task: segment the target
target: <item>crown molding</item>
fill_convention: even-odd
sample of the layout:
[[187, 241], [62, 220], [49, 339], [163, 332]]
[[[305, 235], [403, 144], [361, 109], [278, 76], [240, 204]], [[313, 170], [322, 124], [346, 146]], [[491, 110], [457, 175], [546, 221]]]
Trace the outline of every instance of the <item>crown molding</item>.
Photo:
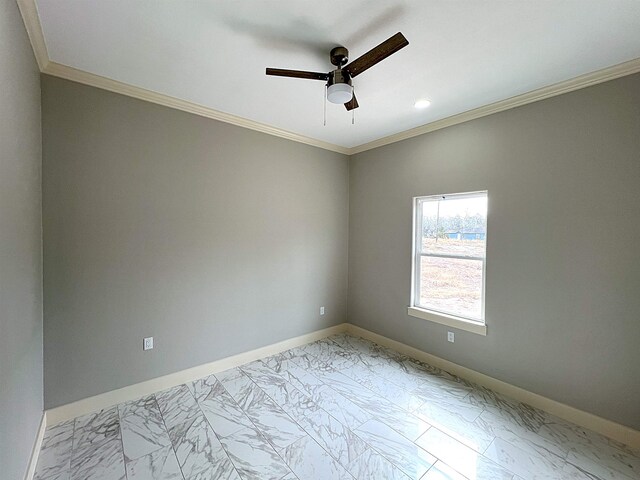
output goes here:
[[639, 58], [532, 91], [458, 114], [408, 130], [351, 148], [344, 147], [294, 133], [173, 97], [49, 61], [45, 65], [41, 72], [54, 76], [176, 109], [283, 138], [347, 155], [352, 155], [417, 136], [549, 98], [625, 76], [640, 72], [640, 58]]
[[39, 18], [37, 7], [34, 0], [16, 0], [23, 19], [36, 59], [39, 69], [42, 72], [49, 62], [49, 58], [41, 24]]
[[333, 144], [241, 117], [220, 111], [191, 102], [108, 78], [54, 62], [50, 60], [35, 0], [16, 0], [22, 16], [36, 59], [39, 69], [43, 73], [87, 85], [179, 110], [242, 127], [274, 136], [347, 155], [349, 154], [349, 148]]
[[46, 74], [113, 92], [204, 117], [224, 122], [293, 141], [348, 155], [349, 149], [344, 147], [319, 140], [238, 116], [223, 112], [188, 101], [125, 83], [54, 62], [49, 61], [41, 72]]
[[40, 71], [47, 74], [168, 107], [297, 142], [351, 156], [369, 150], [493, 114], [629, 75], [640, 72], [640, 58], [635, 59], [503, 100], [474, 109], [350, 148], [333, 144], [214, 109], [178, 98], [163, 94], [50, 61], [35, 0], [17, 0]]
[[618, 78], [640, 72], [640, 57], [629, 61], [586, 74], [561, 82], [474, 109], [439, 120], [354, 147], [349, 150], [349, 156], [434, 131], [532, 103]]

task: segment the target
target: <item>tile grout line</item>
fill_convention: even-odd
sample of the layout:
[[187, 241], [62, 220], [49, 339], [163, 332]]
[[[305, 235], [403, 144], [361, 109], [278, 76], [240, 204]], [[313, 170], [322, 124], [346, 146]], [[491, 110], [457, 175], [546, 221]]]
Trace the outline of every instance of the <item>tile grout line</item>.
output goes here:
[[[404, 474], [407, 475], [408, 475], [404, 470], [400, 468], [385, 455], [381, 452], [377, 450], [374, 446], [370, 445], [369, 443], [354, 432], [364, 424], [368, 422], [370, 420], [366, 420], [368, 421], [363, 422], [360, 426], [352, 430], [352, 434], [353, 432], [356, 436], [358, 438], [366, 445], [367, 445], [368, 449], [369, 449], [381, 456], [386, 460], [392, 465]], [[316, 378], [322, 383], [330, 388], [331, 388], [330, 385], [327, 384], [321, 379], [314, 376], [313, 372], [307, 372], [315, 378]], [[290, 359], [293, 363], [294, 363], [300, 368], [301, 368], [306, 371], [306, 369], [295, 361], [295, 357]], [[366, 449], [364, 453], [363, 451], [357, 458], [356, 456], [356, 460], [366, 453]], [[322, 360], [312, 354], [308, 354], [314, 356], [317, 360], [322, 361]], [[380, 421], [376, 416], [375, 418], [375, 414], [371, 414], [374, 415], [374, 420]], [[331, 416], [327, 411], [327, 415]], [[334, 369], [334, 371], [338, 372], [339, 371]], [[349, 474], [352, 474], [350, 473], [352, 472], [348, 471]], [[335, 419], [336, 418], [332, 416], [332, 419], [333, 418]], [[375, 394], [376, 393], [372, 391], [372, 393], [373, 393]], [[347, 427], [345, 426], [345, 428], [349, 428]], [[287, 381], [286, 379], [283, 380]], [[402, 436], [405, 438], [407, 438], [403, 436], [405, 435]], [[336, 421], [338, 421], [337, 418]], [[321, 447], [324, 449], [322, 446]]]
[[184, 480], [186, 479], [185, 475], [180, 464], [174, 444], [169, 434], [169, 430], [167, 426], [165, 421], [164, 416], [158, 402], [156, 394], [152, 394], [161, 419], [165, 429], [165, 431], [169, 439], [170, 445], [172, 450], [181, 474], [183, 479]]
[[[415, 413], [408, 410], [388, 399], [379, 393], [362, 384], [356, 380], [342, 372], [332, 367], [321, 358], [307, 352], [304, 352], [312, 356], [317, 360], [327, 366], [335, 372], [339, 373], [345, 376], [373, 394], [377, 397], [381, 398], [385, 401], [389, 402], [410, 416], [420, 419]], [[407, 437], [403, 433], [396, 430], [393, 426], [389, 425], [389, 427], [412, 442], [414, 441]], [[328, 336], [327, 339], [333, 342], [342, 350], [349, 351], [344, 347], [334, 342]], [[397, 388], [402, 390], [407, 393], [412, 394], [401, 387], [394, 384], [393, 385]], [[292, 360], [299, 367], [304, 369], [304, 367], [296, 362], [294, 357]], [[331, 388], [331, 385], [326, 384], [322, 379], [317, 378], [323, 383]], [[354, 352], [362, 355], [365, 353], [352, 350]], [[425, 423], [431, 426], [432, 425], [425, 421]], [[345, 397], [349, 401], [353, 403], [351, 400]], [[371, 373], [375, 375], [375, 371]], [[338, 391], [337, 393], [341, 395]]]
[[[481, 454], [484, 458], [497, 464], [500, 465], [495, 461], [485, 455], [486, 453], [497, 438], [515, 448], [522, 449], [516, 445], [513, 445], [513, 443], [497, 435], [494, 435], [494, 438], [489, 445], [485, 448]], [[562, 464], [563, 468], [568, 462], [568, 456], [571, 450], [568, 450], [566, 454], [562, 457], [557, 455], [553, 452], [549, 451], [550, 455], [554, 455], [561, 459], [563, 463]], [[532, 452], [528, 455], [533, 455], [538, 457], [542, 459], [542, 460], [546, 460], [544, 456], [537, 454], [537, 452]], [[527, 439], [521, 436], [516, 433], [513, 434], [520, 438], [527, 442]], [[485, 412], [492, 414], [485, 406], [481, 414]], [[536, 431], [531, 433], [538, 435], [539, 430], [543, 426], [540, 426]], [[508, 468], [501, 465], [505, 469], [509, 470]], [[514, 479], [517, 475], [514, 472]], [[540, 436], [541, 440], [545, 438]], [[498, 410], [501, 408], [497, 406]]]
[[[376, 453], [382, 457], [401, 472], [406, 475], [410, 477], [410, 475], [406, 473], [403, 469], [399, 467], [393, 462], [385, 455], [367, 442], [367, 441], [363, 439], [358, 435], [355, 432], [358, 428], [369, 421], [370, 420], [368, 420], [364, 422], [358, 427], [354, 429], [353, 430], [348, 427], [344, 425], [338, 420], [333, 417], [330, 413], [325, 411], [325, 410], [318, 406], [318, 408], [322, 410], [328, 415], [338, 422], [339, 423], [345, 428], [355, 434], [357, 438], [359, 438], [366, 446], [367, 444], [368, 449]], [[302, 366], [296, 362], [295, 361], [296, 356], [290, 359], [290, 360], [300, 368], [301, 368], [306, 371], [309, 375], [313, 376], [322, 383], [330, 388], [332, 388], [330, 386], [325, 383], [322, 379], [316, 377], [313, 373], [314, 372], [309, 372]], [[331, 368], [333, 368], [324, 362], [318, 357], [314, 355], [307, 352], [304, 352], [312, 356], [318, 360], [324, 363]], [[284, 381], [288, 383], [290, 383], [287, 379], [283, 377], [277, 372], [273, 372], [276, 374], [282, 377]], [[363, 452], [354, 459], [354, 461], [356, 460], [366, 453], [366, 450]], [[352, 477], [353, 475], [347, 468], [343, 466], [343, 467], [349, 473]], [[371, 414], [374, 415], [374, 420], [380, 421], [376, 416], [375, 418], [375, 414]], [[295, 388], [299, 391], [300, 391], [295, 385], [291, 384], [293, 388]], [[333, 458], [334, 458], [328, 451], [327, 453]], [[326, 451], [322, 445], [319, 446], [322, 448]], [[344, 348], [338, 345], [339, 347], [344, 349], [345, 350]], [[316, 441], [314, 440], [312, 436], [312, 440]], [[301, 347], [297, 347], [297, 348], [301, 348], [302, 346]], [[338, 371], [336, 370], [334, 369], [334, 371]], [[301, 426], [303, 429], [305, 428]], [[405, 439], [404, 435], [402, 435]], [[338, 393], [339, 395], [339, 392], [335, 392]], [[410, 441], [409, 439], [406, 440]], [[268, 365], [267, 368], [269, 368]], [[374, 393], [376, 392], [371, 392]], [[380, 422], [383, 423], [385, 422]], [[425, 474], [426, 476], [426, 471]]]
[[125, 475], [125, 479], [128, 479], [127, 468], [127, 463], [124, 448], [124, 442], [122, 432], [122, 418], [120, 406], [122, 404], [118, 404], [116, 407], [116, 411], [118, 415], [118, 424], [119, 428], [118, 428], [120, 439], [120, 444], [122, 449], [122, 453], [123, 465]]
[[[496, 438], [500, 438], [492, 434], [493, 438], [489, 444], [482, 452], [478, 452], [478, 454], [486, 460], [491, 462], [506, 470], [510, 473], [512, 473], [514, 479], [517, 475], [509, 469], [499, 464], [485, 455], [486, 452], [489, 448], [494, 442]], [[422, 437], [424, 435], [430, 430], [434, 428], [439, 431], [451, 438], [455, 441], [460, 443], [464, 446], [468, 448], [470, 448], [457, 440], [450, 435], [437, 428], [436, 426], [430, 424], [431, 426], [422, 434], [418, 438]], [[448, 466], [457, 472], [461, 474], [463, 473], [461, 472], [454, 467], [453, 467], [437, 456], [427, 450], [425, 450], [425, 451], [434, 457], [439, 461]], [[480, 412], [471, 423], [475, 425], [475, 421], [478, 418], [487, 410], [485, 405], [483, 405]], [[473, 390], [472, 390], [468, 392], [467, 393], [461, 400], [467, 399], [467, 397], [471, 394]], [[335, 343], [339, 347], [346, 350], [344, 347], [336, 342], [332, 342]], [[415, 447], [421, 448], [423, 448], [416, 444], [417, 440], [411, 442], [417, 446]], [[399, 388], [404, 390], [402, 387], [394, 383], [394, 385], [398, 387]], [[504, 441], [509, 444], [513, 446], [510, 442], [506, 442], [506, 440], [501, 439]], [[472, 388], [475, 389], [476, 385], [472, 384]], [[331, 341], [333, 341], [330, 337], [326, 338]], [[407, 357], [410, 361], [411, 361], [411, 357]], [[378, 345], [374, 343], [376, 342], [371, 342], [375, 345]], [[433, 464], [429, 469], [433, 468]], [[377, 391], [372, 393], [377, 394]], [[429, 402], [428, 401], [428, 400], [424, 402], [425, 403]], [[470, 402], [469, 405], [473, 406]], [[381, 346], [379, 347], [383, 348], [385, 347]], [[411, 391], [407, 393], [411, 394]], [[309, 353], [312, 355], [314, 354]], [[565, 462], [566, 464], [566, 459]]]
[[[359, 438], [368, 445], [371, 450], [379, 455], [389, 462], [393, 466], [399, 471], [406, 475], [407, 477], [411, 478], [412, 475], [404, 470], [404, 469], [400, 467], [394, 462], [387, 457], [384, 452], [380, 451], [375, 447], [371, 445], [365, 440], [360, 437]], [[425, 472], [420, 478], [423, 478], [433, 466], [434, 466], [438, 459], [435, 456], [423, 449], [423, 450], [431, 455], [436, 458], [436, 462], [430, 465], [428, 469]], [[375, 420], [380, 422], [380, 420], [376, 419]], [[416, 445], [419, 449], [421, 447]], [[432, 427], [428, 427], [430, 428], [426, 430], [428, 430]]]
[[[277, 447], [270, 442], [262, 431], [255, 423], [242, 407], [239, 404], [216, 375], [212, 373], [211, 377], [212, 376], [216, 379], [235, 404], [243, 413], [251, 423], [256, 430], [259, 434], [271, 447], [274, 451], [280, 458], [287, 467], [292, 474], [297, 477], [295, 473], [288, 464], [282, 457], [278, 451]], [[226, 437], [220, 437], [210, 424], [205, 414], [205, 419], [211, 428], [218, 439]], [[235, 465], [231, 459], [231, 458], [221, 441], [221, 443], [225, 452], [231, 461], [235, 469]], [[204, 414], [197, 399], [196, 398], [196, 402], [202, 413]], [[231, 436], [238, 432], [234, 432], [234, 433], [227, 435], [227, 437]], [[286, 473], [282, 478], [286, 477], [290, 473]], [[241, 369], [238, 367], [234, 367], [231, 369]], [[255, 384], [251, 378], [250, 380]], [[203, 378], [209, 378], [208, 376]], [[258, 388], [260, 387], [256, 385]], [[242, 429], [238, 430], [239, 431]]]
[[[366, 444], [369, 448], [375, 452], [380, 455], [388, 461], [402, 472], [406, 474], [404, 470], [398, 467], [381, 452], [379, 451], [373, 446], [356, 434], [357, 437]], [[323, 359], [311, 353], [305, 351], [305, 353], [314, 357], [314, 358], [330, 368], [334, 371], [340, 373], [344, 375], [343, 373], [327, 364]], [[326, 340], [330, 341], [339, 348], [345, 351], [351, 351], [340, 345], [335, 342], [328, 336]], [[375, 395], [380, 397], [386, 400], [385, 398], [380, 395], [376, 392], [363, 385], [362, 386], [359, 382], [355, 382], [357, 383], [374, 394]], [[331, 388], [331, 386], [327, 384], [320, 378], [315, 377], [315, 376], [312, 371], [311, 373], [308, 373], [313, 376], [321, 382]], [[294, 357], [290, 360], [293, 362], [300, 368], [306, 370], [302, 365], [298, 364], [294, 359], [298, 357]], [[372, 414], [374, 419], [386, 425], [386, 423], [382, 422], [373, 412]], [[353, 434], [357, 430], [363, 425], [369, 421], [369, 419], [353, 430]], [[394, 429], [393, 430], [397, 433], [401, 435], [405, 438], [410, 442], [412, 441], [399, 432]], [[363, 353], [356, 350], [351, 350], [352, 352], [359, 353]], [[431, 428], [431, 425], [425, 432]], [[351, 377], [346, 376], [350, 379]], [[348, 402], [350, 400], [347, 398]], [[300, 348], [304, 346], [299, 347]]]
[[[423, 448], [427, 452], [435, 457], [439, 461], [455, 471], [465, 478], [469, 478], [465, 475], [455, 467], [451, 465], [443, 459], [438, 456], [434, 453], [427, 450]], [[505, 470], [513, 476], [512, 479], [517, 475], [508, 468], [501, 465], [495, 461], [484, 455], [484, 453], [478, 452], [479, 456]], [[431, 426], [428, 430], [434, 429], [445, 435], [450, 438], [456, 442], [460, 443], [464, 447], [473, 450], [472, 448], [464, 444], [450, 435], [446, 432], [440, 429], [435, 426]], [[494, 441], [498, 437], [494, 437], [493, 439], [484, 451], [488, 450], [488, 448], [492, 445]]]
[[[329, 412], [317, 404], [317, 403], [313, 398], [306, 396], [305, 392], [303, 392], [280, 374], [269, 367], [260, 359], [259, 361], [267, 368], [273, 371], [275, 375], [279, 376], [285, 382], [289, 384], [293, 388], [311, 400], [317, 408], [325, 413], [332, 418], [346, 429], [355, 435], [355, 429], [352, 429], [338, 420]], [[341, 464], [339, 460], [337, 459], [313, 438], [313, 436], [309, 434], [307, 430], [294, 419], [291, 417], [294, 422], [300, 426], [314, 442], [333, 459], [340, 465], [341, 465], [348, 474], [355, 478], [353, 474], [349, 471], [347, 467]], [[369, 449], [373, 448], [366, 442], [356, 435]], [[290, 360], [294, 363], [300, 368], [306, 371], [303, 367], [296, 363], [292, 357]], [[363, 452], [354, 459], [354, 461], [361, 457], [366, 451]], [[325, 385], [328, 386], [320, 379], [316, 379]], [[312, 376], [316, 378], [313, 374], [308, 372]], [[266, 391], [265, 393], [266, 395], [270, 397]], [[276, 403], [275, 400], [271, 399]]]
[[[487, 447], [480, 452], [477, 453], [486, 460], [492, 462], [511, 473], [512, 473], [512, 480], [516, 477], [516, 474], [509, 469], [500, 465], [496, 462], [489, 458], [485, 456], [485, 453], [494, 442], [497, 436], [492, 434], [493, 438]], [[414, 442], [418, 446], [416, 442], [420, 438], [433, 428], [437, 430], [455, 441], [468, 448], [471, 448], [453, 437], [446, 432], [433, 425]], [[460, 474], [466, 478], [466, 476], [456, 468], [449, 464], [439, 457], [425, 449], [429, 453], [435, 457], [441, 462]], [[472, 422], [469, 422], [477, 426], [474, 422], [486, 411], [486, 406], [483, 406], [480, 413], [476, 416]], [[473, 390], [468, 392], [461, 400], [467, 399]], [[474, 405], [469, 402], [469, 405]], [[427, 400], [425, 403], [429, 402]]]
[[[299, 426], [310, 438], [313, 441], [324, 451], [332, 458], [333, 458], [316, 440], [307, 432], [308, 431], [294, 419], [265, 391], [248, 375], [240, 368], [243, 366], [234, 367], [238, 370], [244, 375], [262, 392], [282, 410], [284, 414], [290, 418], [292, 422]], [[258, 431], [272, 447], [276, 453], [295, 476], [299, 478], [297, 475], [282, 456], [275, 445], [268, 441], [268, 440], [264, 435], [261, 430], [249, 416], [246, 412], [238, 403], [220, 380], [216, 377], [217, 381], [219, 382], [225, 390], [247, 417]], [[304, 437], [296, 440], [282, 449], [280, 450], [284, 450]], [[293, 384], [292, 387], [299, 391]], [[262, 364], [261, 359], [255, 361], [260, 361]]]
[[80, 418], [78, 417], [77, 417], [73, 419], [73, 426], [72, 443], [69, 461], [69, 477], [71, 480], [72, 476], [72, 468], [73, 458], [75, 450], [75, 440], [76, 432], [77, 418]]
[[[321, 445], [317, 441], [301, 424], [284, 410], [281, 405], [277, 402], [248, 375], [242, 368], [240, 365], [238, 369], [254, 383], [258, 389], [259, 389], [281, 409], [288, 417], [306, 433], [309, 438], [313, 441], [326, 453], [344, 469], [349, 475], [353, 476], [349, 470], [343, 465], [329, 452]], [[351, 430], [340, 422], [328, 412], [321, 407], [311, 398], [307, 397], [313, 402], [315, 406], [339, 423], [346, 429]], [[285, 382], [291, 385], [291, 387], [306, 396], [306, 394], [279, 374], [280, 373], [274, 371], [274, 374], [280, 377]], [[266, 367], [265, 368], [271, 369], [262, 362], [262, 359], [257, 360]], [[292, 443], [293, 444], [300, 440], [299, 439]], [[285, 447], [284, 449], [289, 447]], [[294, 475], [296, 475], [294, 471]]]
[[[434, 462], [420, 478], [422, 478], [427, 475], [428, 471], [432, 469], [437, 462], [439, 461], [444, 464], [451, 468], [455, 471], [459, 473], [464, 477], [466, 478], [466, 476], [462, 474], [459, 470], [453, 467], [444, 461], [444, 460], [437, 456], [433, 453], [423, 448], [415, 442], [424, 435], [429, 431], [434, 428], [439, 431], [451, 438], [455, 441], [461, 443], [464, 447], [469, 448], [470, 448], [449, 435], [436, 427], [430, 423], [429, 424], [428, 422], [429, 426], [420, 436], [415, 440], [406, 439], [408, 440], [418, 448], [420, 448], [429, 454], [436, 458], [436, 462]], [[372, 446], [365, 440], [361, 439], [362, 440], [374, 451], [384, 457], [388, 461], [395, 466], [401, 471], [406, 474], [408, 473], [404, 471], [404, 470], [400, 468], [388, 459], [384, 454], [380, 452]], [[487, 457], [484, 456], [484, 452], [489, 448], [488, 447], [483, 450], [483, 452], [478, 452], [479, 455], [485, 458], [485, 459], [494, 463], [497, 463]], [[346, 351], [350, 351], [349, 350], [333, 341], [329, 336], [327, 340], [331, 341], [340, 348]], [[326, 364], [321, 358], [316, 356], [311, 353], [305, 351], [305, 354], [306, 353], [313, 356], [318, 360]], [[485, 410], [485, 408], [482, 408], [480, 413], [478, 414], [474, 420], [475, 421]], [[375, 395], [380, 396], [386, 400], [388, 400], [384, 397], [383, 397], [376, 392], [372, 391]], [[512, 472], [508, 469], [504, 469], [510, 472], [508, 473], [512, 473], [513, 477], [511, 478], [515, 477], [515, 473]], [[463, 398], [463, 399], [467, 397], [471, 392], [467, 392], [467, 393]], [[402, 389], [403, 388], [394, 383], [394, 387], [395, 386]], [[492, 444], [496, 437], [494, 435], [494, 437], [491, 442], [490, 445]], [[358, 353], [363, 354], [367, 354], [365, 353], [355, 351]], [[376, 421], [381, 421], [377, 418], [376, 416]], [[405, 438], [408, 438], [401, 434], [399, 435], [401, 435]], [[398, 433], [400, 433], [395, 430], [396, 429], [392, 429]], [[295, 362], [294, 358], [291, 360]], [[380, 423], [382, 423], [386, 425], [386, 423], [382, 422]], [[412, 393], [410, 392], [406, 392], [410, 394]], [[423, 402], [426, 403], [427, 401]], [[469, 422], [472, 423], [474, 422]]]
[[69, 457], [69, 479], [71, 479], [72, 471], [72, 463], [74, 448], [76, 429], [76, 420], [74, 417], [73, 422], [72, 434], [71, 443], [71, 447]]
[[[382, 395], [379, 393], [373, 390], [367, 386], [362, 384], [356, 380], [352, 379], [353, 380], [364, 388], [368, 390], [377, 396], [381, 397], [397, 406], [411, 415], [414, 415], [415, 409], [413, 412], [406, 409], [401, 406], [396, 404]], [[379, 377], [388, 381], [393, 384], [396, 388], [400, 389], [409, 394], [413, 391], [408, 391], [404, 388], [383, 377]], [[348, 352], [349, 350], [344, 347], [336, 342], [335, 342], [329, 337], [326, 338], [333, 343], [338, 347], [343, 350]], [[351, 351], [360, 355], [366, 354], [355, 350], [351, 350]], [[326, 364], [322, 359], [312, 354], [309, 355], [315, 356], [316, 359], [322, 361]], [[365, 363], [364, 367], [370, 370], [370, 369]], [[345, 374], [334, 369], [336, 371], [345, 375]], [[377, 374], [372, 371], [371, 373], [375, 375]], [[375, 342], [374, 345], [378, 345]], [[418, 388], [420, 387], [415, 387]]]
[[[243, 478], [240, 474], [236, 465], [221, 440], [222, 437], [218, 434], [210, 423], [208, 418], [201, 406], [199, 401], [191, 390], [186, 384], [182, 384], [186, 386], [189, 393], [193, 398], [200, 412], [204, 416], [205, 421], [216, 437], [220, 444], [225, 454], [229, 460], [234, 469], [240, 478]], [[204, 377], [195, 381], [202, 380], [209, 377]], [[193, 385], [194, 381], [192, 381], [191, 384]], [[228, 435], [229, 436], [233, 435], [234, 431], [232, 434]], [[236, 400], [231, 397], [234, 401]]]
[[[562, 459], [565, 463], [569, 463], [568, 460], [568, 456], [571, 451], [570, 449], [562, 456], [558, 455], [553, 452], [549, 452], [550, 454]], [[544, 423], [534, 430], [536, 431], [530, 430], [531, 434], [532, 433], [539, 436], [543, 440], [547, 440], [539, 434], [540, 428], [548, 423]], [[483, 410], [480, 416], [484, 413], [493, 414], [488, 408], [490, 405], [483, 403]], [[505, 409], [501, 407], [499, 403], [495, 403], [495, 408], [501, 411], [505, 411]], [[514, 447], [519, 448], [501, 437], [495, 435], [495, 438], [499, 438]], [[489, 448], [493, 442], [493, 440], [491, 443], [482, 453], [483, 456]], [[527, 439], [516, 433], [513, 434], [526, 441]], [[523, 403], [516, 400], [515, 401], [519, 404], [523, 405]], [[538, 455], [539, 457], [544, 458], [542, 455]], [[469, 396], [471, 392], [465, 397], [466, 398]], [[530, 408], [535, 408], [534, 406]], [[492, 392], [495, 393], [497, 392]], [[527, 427], [522, 427], [525, 428]]]
[[[485, 455], [485, 453], [494, 442], [496, 438], [501, 438], [494, 435], [492, 435], [493, 438], [489, 444], [482, 452], [478, 452], [479, 455], [487, 461], [491, 462], [504, 469], [514, 476], [513, 477], [514, 479], [517, 475], [508, 469], [497, 463], [493, 460], [489, 458]], [[324, 359], [309, 351], [303, 349], [304, 345], [303, 345], [299, 347], [304, 353], [313, 357], [317, 360], [333, 369], [334, 371], [339, 372], [339, 370], [337, 370], [327, 363]], [[350, 351], [356, 353], [360, 355], [367, 355], [369, 354], [365, 352], [361, 352], [358, 350], [350, 350], [341, 345], [336, 342], [335, 342], [329, 337], [325, 340], [328, 340], [343, 350], [348, 351]], [[475, 424], [475, 420], [476, 420], [486, 411], [488, 411], [486, 407], [486, 405], [482, 404], [482, 406], [478, 405], [475, 406], [480, 407], [481, 407], [480, 412], [474, 419], [473, 423]], [[471, 390], [465, 394], [465, 396], [461, 398], [461, 400], [465, 400], [473, 391], [473, 390], [478, 386], [472, 383], [471, 384]], [[439, 461], [448, 466], [456, 471], [458, 471], [456, 468], [452, 467], [435, 455], [434, 455], [426, 450], [424, 451], [426, 451], [435, 458]], [[376, 392], [370, 389], [364, 385], [360, 384], [360, 385], [369, 390], [377, 396], [382, 396], [380, 397], [384, 398], [386, 397], [380, 395]], [[298, 358], [296, 357], [295, 357], [290, 360], [293, 362], [301, 368], [305, 368], [297, 362], [296, 362], [295, 358]], [[404, 389], [404, 388], [394, 382], [390, 382], [392, 383], [398, 388], [405, 390]], [[511, 443], [503, 439], [501, 439], [510, 445], [516, 448], [520, 448], [515, 446]], [[436, 428], [432, 426], [430, 426], [421, 436], [425, 434], [431, 428]], [[564, 463], [562, 464], [568, 463], [566, 459], [567, 458], [563, 459], [562, 458], [558, 456]], [[422, 448], [414, 442], [416, 441], [408, 440], [410, 441], [418, 447]], [[445, 432], [442, 432], [446, 435], [452, 438], [453, 438]], [[543, 457], [539, 455], [535, 455], [539, 457], [541, 457], [544, 461], [544, 457]], [[468, 405], [474, 406], [470, 401]], [[372, 449], [378, 453], [380, 453], [374, 448]], [[526, 441], [527, 440], [523, 437], [519, 437], [521, 438]], [[374, 343], [376, 342], [371, 342], [375, 345], [378, 345]], [[433, 464], [429, 469], [433, 468]], [[411, 361], [410, 357], [407, 358]], [[366, 441], [365, 444], [369, 445]], [[407, 392], [407, 393], [411, 394], [411, 392]], [[531, 432], [535, 434], [537, 432]], [[455, 439], [452, 440], [459, 441], [454, 438]], [[549, 453], [553, 454], [553, 451]], [[466, 446], [467, 445], [462, 444], [462, 445]], [[385, 456], [381, 454], [383, 457]], [[427, 373], [428, 375], [428, 372], [424, 372]], [[565, 455], [568, 456], [568, 454]], [[426, 476], [426, 471], [425, 474]]]

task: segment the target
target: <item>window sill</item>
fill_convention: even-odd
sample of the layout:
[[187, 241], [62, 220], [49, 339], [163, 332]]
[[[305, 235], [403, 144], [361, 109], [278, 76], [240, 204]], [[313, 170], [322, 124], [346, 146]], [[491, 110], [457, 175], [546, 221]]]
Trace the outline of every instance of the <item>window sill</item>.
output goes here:
[[462, 330], [481, 335], [486, 336], [487, 332], [486, 324], [484, 324], [441, 313], [437, 313], [416, 307], [408, 307], [408, 315], [419, 318]]

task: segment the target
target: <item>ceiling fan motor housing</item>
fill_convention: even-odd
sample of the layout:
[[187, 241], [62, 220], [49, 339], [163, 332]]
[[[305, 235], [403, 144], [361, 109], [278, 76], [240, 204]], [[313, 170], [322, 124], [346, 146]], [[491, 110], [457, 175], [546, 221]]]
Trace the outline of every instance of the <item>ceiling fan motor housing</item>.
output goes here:
[[338, 67], [342, 67], [348, 63], [348, 58], [349, 56], [348, 49], [344, 47], [334, 47], [330, 52], [330, 59], [332, 64]]
[[328, 81], [327, 86], [328, 87], [335, 84], [343, 84], [352, 85], [352, 83], [349, 73], [339, 68], [329, 73], [329, 77]]

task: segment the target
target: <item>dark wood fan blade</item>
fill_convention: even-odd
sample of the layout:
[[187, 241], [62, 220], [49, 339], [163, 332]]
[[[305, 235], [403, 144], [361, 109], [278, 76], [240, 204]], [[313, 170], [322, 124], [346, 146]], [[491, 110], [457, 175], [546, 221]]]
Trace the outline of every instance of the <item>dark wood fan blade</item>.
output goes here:
[[351, 77], [355, 77], [365, 71], [409, 44], [406, 38], [399, 32], [347, 65], [344, 69], [348, 72]]
[[344, 105], [347, 111], [350, 111], [354, 109], [359, 107], [355, 94], [354, 94], [352, 98], [349, 102], [345, 103]]
[[303, 71], [271, 68], [266, 68], [266, 74], [268, 75], [288, 77], [298, 78], [328, 81], [329, 75], [325, 73]]

